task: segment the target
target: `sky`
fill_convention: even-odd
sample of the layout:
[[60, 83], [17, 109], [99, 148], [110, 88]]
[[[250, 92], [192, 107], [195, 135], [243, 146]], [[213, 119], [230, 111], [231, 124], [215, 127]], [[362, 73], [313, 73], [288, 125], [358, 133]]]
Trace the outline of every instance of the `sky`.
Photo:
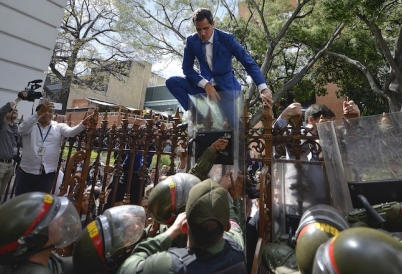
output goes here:
[[182, 71], [181, 64], [181, 62], [177, 61], [173, 61], [169, 63], [156, 63], [152, 65], [152, 71], [163, 77], [167, 79], [168, 78], [172, 76], [182, 76], [184, 75]]
[[[167, 79], [168, 78], [172, 76], [184, 76], [181, 66], [181, 60], [179, 61], [174, 61], [170, 63], [160, 62], [162, 63], [154, 63], [152, 66], [152, 71], [163, 77]], [[223, 6], [219, 5], [217, 10], [215, 14], [214, 13], [215, 18], [219, 18], [223, 16], [226, 14], [226, 10]], [[235, 7], [238, 7], [237, 0], [228, 0], [230, 1], [226, 1]], [[170, 39], [175, 39], [173, 35]], [[188, 22], [189, 23], [192, 27], [192, 22]], [[238, 12], [235, 9], [234, 13]], [[193, 30], [195, 33], [195, 28]], [[233, 2], [234, 4], [231, 3]]]

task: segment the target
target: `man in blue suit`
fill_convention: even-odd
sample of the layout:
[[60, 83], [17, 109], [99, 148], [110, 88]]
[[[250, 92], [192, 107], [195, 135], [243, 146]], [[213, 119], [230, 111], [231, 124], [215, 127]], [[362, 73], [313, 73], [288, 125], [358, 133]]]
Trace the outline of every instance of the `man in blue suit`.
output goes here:
[[[222, 31], [214, 28], [215, 23], [211, 11], [204, 8], [198, 8], [193, 15], [193, 22], [196, 28], [197, 33], [187, 37], [182, 66], [185, 77], [175, 76], [167, 79], [166, 85], [170, 92], [180, 103], [186, 111], [189, 107], [189, 95], [195, 95], [201, 93], [206, 93], [207, 97], [219, 103], [222, 113], [231, 119], [230, 115], [233, 113], [233, 102], [241, 94], [241, 87], [232, 70], [232, 58], [233, 56], [242, 64], [257, 86], [260, 92], [260, 96], [264, 104], [272, 107], [272, 95], [258, 66], [252, 58], [235, 39], [233, 34]], [[198, 61], [200, 72], [197, 72], [194, 68], [195, 58]]]

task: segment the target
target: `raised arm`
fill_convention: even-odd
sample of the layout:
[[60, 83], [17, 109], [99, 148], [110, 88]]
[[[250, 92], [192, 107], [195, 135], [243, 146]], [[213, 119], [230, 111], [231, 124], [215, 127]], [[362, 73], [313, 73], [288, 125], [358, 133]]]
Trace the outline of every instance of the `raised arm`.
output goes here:
[[295, 102], [295, 103], [290, 104], [281, 114], [276, 121], [275, 120], [274, 127], [277, 127], [282, 128], [286, 127], [289, 121], [289, 118], [293, 116], [301, 116], [302, 114], [302, 108], [300, 103]]

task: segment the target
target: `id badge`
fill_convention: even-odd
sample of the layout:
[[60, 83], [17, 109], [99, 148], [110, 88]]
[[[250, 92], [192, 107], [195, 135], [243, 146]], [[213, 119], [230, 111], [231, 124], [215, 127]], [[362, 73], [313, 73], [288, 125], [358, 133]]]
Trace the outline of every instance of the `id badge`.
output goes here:
[[43, 156], [45, 153], [45, 147], [40, 147], [38, 151], [38, 156]]

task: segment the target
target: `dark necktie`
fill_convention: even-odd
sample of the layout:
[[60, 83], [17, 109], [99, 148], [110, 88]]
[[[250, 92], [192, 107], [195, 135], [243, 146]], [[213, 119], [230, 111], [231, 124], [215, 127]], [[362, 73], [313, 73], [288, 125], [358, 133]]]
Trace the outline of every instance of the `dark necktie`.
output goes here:
[[211, 43], [208, 41], [207, 41], [203, 43], [203, 50], [205, 58], [206, 63], [207, 61], [208, 67], [209, 65], [207, 55], [206, 46]]

